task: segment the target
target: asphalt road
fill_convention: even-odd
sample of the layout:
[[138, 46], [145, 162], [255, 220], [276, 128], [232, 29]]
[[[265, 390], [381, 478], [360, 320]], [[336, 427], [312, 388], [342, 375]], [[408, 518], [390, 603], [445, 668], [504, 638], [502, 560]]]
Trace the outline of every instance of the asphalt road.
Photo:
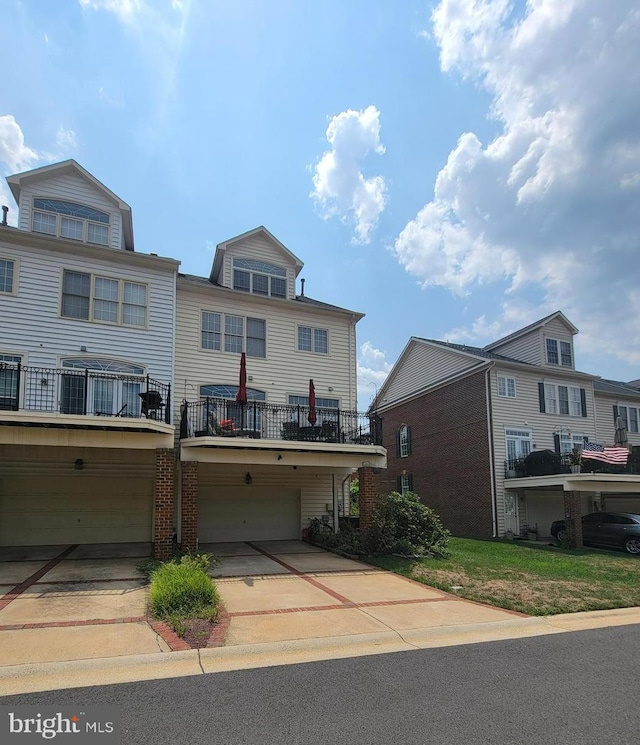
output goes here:
[[173, 679], [41, 693], [1, 698], [0, 704], [81, 705], [114, 704], [122, 707], [124, 744], [216, 745], [372, 745], [413, 744], [436, 745], [520, 745], [548, 743], [567, 745], [636, 745], [640, 740], [640, 625], [498, 642]]

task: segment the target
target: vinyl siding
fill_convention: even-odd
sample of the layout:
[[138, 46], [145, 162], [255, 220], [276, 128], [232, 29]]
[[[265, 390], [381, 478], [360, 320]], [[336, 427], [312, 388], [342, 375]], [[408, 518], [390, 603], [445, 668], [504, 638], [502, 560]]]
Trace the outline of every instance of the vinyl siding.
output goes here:
[[[613, 416], [613, 406], [631, 406], [640, 409], [640, 400], [634, 400], [614, 397], [597, 393], [595, 403], [596, 407], [597, 441], [601, 443], [610, 445], [614, 443], [615, 428], [615, 424]], [[629, 444], [633, 446], [640, 446], [640, 433], [633, 433], [628, 431], [628, 436]]]
[[[504, 491], [509, 481], [504, 479], [504, 463], [507, 458], [505, 429], [522, 429], [531, 430], [532, 449], [539, 450], [549, 449], [554, 451], [554, 442], [553, 433], [561, 428], [576, 434], [586, 435], [591, 442], [596, 439], [593, 386], [591, 381], [567, 380], [562, 378], [561, 370], [557, 370], [558, 375], [551, 375], [549, 370], [533, 372], [495, 367], [490, 371], [493, 429], [498, 528], [501, 535], [504, 531]], [[539, 409], [538, 382], [546, 382], [584, 388], [586, 393], [587, 418], [561, 415], [541, 413]], [[516, 379], [516, 398], [498, 397], [497, 377], [502, 375]]]
[[74, 174], [67, 174], [54, 176], [24, 185], [20, 195], [20, 207], [19, 226], [21, 230], [31, 231], [31, 216], [34, 197], [48, 197], [71, 201], [98, 209], [110, 214], [110, 247], [119, 249], [123, 248], [122, 225], [122, 218], [118, 206], [100, 190], [80, 175]]
[[227, 248], [225, 253], [221, 284], [226, 287], [233, 288], [233, 258], [241, 258], [258, 260], [274, 264], [287, 270], [287, 298], [295, 298], [295, 263], [277, 246], [265, 235], [255, 235], [234, 243]]
[[531, 364], [540, 365], [544, 363], [542, 333], [539, 328], [530, 333], [502, 345], [498, 347], [492, 348], [493, 352], [524, 362]]
[[[575, 369], [575, 351], [573, 347], [573, 335], [560, 320], [556, 318], [548, 323], [543, 330], [543, 343], [542, 347], [543, 353], [543, 364], [546, 364], [546, 340], [547, 338], [570, 343], [572, 348], [572, 369]], [[563, 367], [558, 365], [549, 365], [554, 369]]]
[[418, 342], [414, 342], [402, 364], [395, 373], [382, 397], [381, 409], [423, 388], [481, 364], [482, 360], [465, 356], [446, 349]]
[[[24, 355], [23, 362], [32, 366], [57, 367], [62, 356], [91, 356], [106, 357], [142, 365], [152, 377], [167, 383], [172, 381], [174, 349], [173, 337], [175, 290], [175, 271], [155, 268], [144, 269], [127, 265], [127, 253], [105, 252], [105, 261], [98, 261], [94, 256], [86, 257], [32, 248], [27, 250], [0, 241], [0, 255], [19, 259], [18, 293], [14, 296], [0, 296], [0, 311], [3, 321], [3, 332], [0, 341], [1, 352]], [[142, 329], [60, 317], [63, 269], [96, 274], [111, 278], [148, 283], [148, 328]], [[88, 352], [79, 352], [84, 345]]]
[[[177, 407], [182, 399], [198, 401], [200, 386], [211, 384], [238, 385], [240, 354], [201, 349], [201, 313], [205, 311], [263, 319], [266, 323], [266, 358], [247, 357], [247, 375], [253, 378], [247, 386], [265, 391], [267, 403], [288, 404], [288, 395], [308, 395], [309, 379], [313, 378], [317, 397], [337, 398], [342, 409], [352, 409], [356, 407], [355, 354], [355, 332], [350, 318], [281, 300], [251, 296], [210, 287], [194, 288], [188, 281], [178, 279], [176, 355], [176, 394], [174, 398]], [[297, 328], [299, 324], [328, 329], [329, 355], [297, 351]]]

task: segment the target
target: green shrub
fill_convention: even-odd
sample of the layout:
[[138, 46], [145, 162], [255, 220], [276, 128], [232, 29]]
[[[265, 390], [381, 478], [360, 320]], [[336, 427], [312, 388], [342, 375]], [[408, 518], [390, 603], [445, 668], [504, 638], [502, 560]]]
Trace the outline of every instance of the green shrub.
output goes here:
[[138, 562], [136, 566], [137, 571], [146, 576], [150, 578], [153, 573], [161, 564], [161, 562], [155, 559], [151, 558], [147, 558]]
[[444, 557], [448, 556], [448, 541], [450, 534], [443, 526], [439, 517], [433, 510], [421, 503], [418, 496], [412, 492], [404, 493], [392, 492], [380, 499], [372, 515], [371, 527], [364, 538], [364, 544], [367, 552], [373, 555], [399, 554], [405, 556], [422, 557], [432, 555]]
[[153, 573], [151, 577], [150, 599], [153, 612], [157, 618], [168, 620], [174, 625], [173, 621], [178, 617], [183, 619], [200, 617], [213, 618], [220, 600], [217, 589], [205, 570], [204, 566], [205, 562], [201, 557], [185, 555], [178, 561], [172, 561], [161, 564]]

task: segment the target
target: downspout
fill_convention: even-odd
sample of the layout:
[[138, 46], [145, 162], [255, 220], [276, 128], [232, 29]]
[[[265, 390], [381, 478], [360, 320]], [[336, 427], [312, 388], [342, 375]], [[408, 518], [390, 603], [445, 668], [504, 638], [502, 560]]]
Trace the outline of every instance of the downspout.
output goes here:
[[495, 477], [494, 448], [493, 437], [493, 428], [491, 404], [490, 385], [490, 372], [493, 366], [492, 364], [486, 371], [486, 387], [485, 391], [486, 395], [487, 419], [487, 431], [489, 451], [490, 484], [491, 488], [492, 524], [492, 537], [496, 538], [498, 533], [497, 518], [497, 503]]
[[352, 474], [348, 474], [342, 481], [341, 488], [343, 500], [343, 517], [350, 517], [350, 511], [351, 503], [350, 492], [349, 495], [349, 501], [348, 499], [349, 507], [349, 514], [346, 513], [345, 487], [345, 483], [352, 478]]
[[339, 521], [338, 508], [339, 504], [338, 495], [336, 487], [336, 474], [332, 472], [332, 481], [333, 503], [333, 527], [334, 533], [338, 533]]

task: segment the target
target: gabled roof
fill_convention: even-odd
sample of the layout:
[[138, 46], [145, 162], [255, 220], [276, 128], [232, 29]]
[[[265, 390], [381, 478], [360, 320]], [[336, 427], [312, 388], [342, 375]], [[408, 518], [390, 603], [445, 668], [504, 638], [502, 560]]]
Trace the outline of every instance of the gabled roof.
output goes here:
[[468, 345], [458, 344], [437, 340], [418, 337], [411, 337], [421, 341], [445, 347], [457, 351], [466, 353], [481, 358], [508, 362], [526, 365], [532, 367], [536, 366], [511, 357], [487, 351], [486, 348], [481, 348]]
[[504, 344], [527, 334], [537, 329], [545, 326], [552, 321], [558, 319], [563, 323], [572, 334], [577, 334], [578, 330], [566, 317], [561, 311], [557, 311], [535, 322], [504, 337], [485, 346], [483, 350], [491, 350]]
[[20, 206], [20, 196], [21, 190], [24, 185], [49, 178], [55, 175], [62, 175], [72, 173], [80, 176], [86, 180], [117, 206], [122, 215], [125, 249], [133, 251], [134, 246], [131, 207], [73, 159], [69, 159], [60, 162], [12, 175], [6, 179], [16, 201]]
[[303, 266], [303, 262], [296, 256], [267, 229], [263, 225], [222, 242], [217, 245], [211, 272], [210, 276], [211, 282], [217, 282], [222, 269], [224, 256], [227, 248], [235, 243], [254, 236], [262, 234], [280, 251], [287, 261], [295, 264], [295, 276], [297, 277]]
[[631, 384], [620, 381], [616, 381], [607, 379], [598, 379], [594, 381], [594, 389], [599, 392], [614, 394], [622, 397], [625, 396], [636, 398], [640, 397], [640, 390], [634, 385], [638, 382], [633, 380]]

